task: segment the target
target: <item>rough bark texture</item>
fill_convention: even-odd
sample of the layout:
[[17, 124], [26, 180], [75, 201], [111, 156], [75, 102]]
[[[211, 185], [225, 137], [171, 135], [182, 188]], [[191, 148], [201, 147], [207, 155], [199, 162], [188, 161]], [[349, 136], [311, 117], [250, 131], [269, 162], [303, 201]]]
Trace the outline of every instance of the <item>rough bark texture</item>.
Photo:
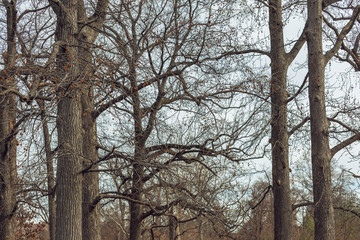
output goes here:
[[81, 131], [82, 127], [81, 122], [81, 115], [80, 92], [78, 78], [79, 71], [77, 66], [78, 52], [77, 48], [78, 42], [74, 36], [78, 33], [77, 16], [77, 0], [65, 0], [60, 2], [54, 1], [50, 2], [57, 16], [56, 40], [64, 42], [57, 56], [58, 66], [57, 74], [62, 83], [61, 89], [58, 94], [59, 99], [57, 119], [58, 139], [58, 158], [57, 173], [56, 204], [56, 240], [62, 240], [66, 239], [73, 240], [82, 240], [82, 176], [80, 172], [82, 168], [81, 160], [82, 146]]
[[269, 25], [271, 41], [271, 88], [272, 118], [271, 124], [272, 162], [273, 191], [274, 195], [274, 239], [279, 240], [288, 240], [292, 239], [292, 215], [290, 191], [289, 170], [288, 147], [287, 114], [287, 75], [288, 65], [284, 48], [281, 0], [271, 0], [269, 11]]
[[81, 208], [82, 206], [82, 178], [79, 173], [81, 170], [81, 163], [80, 159], [81, 153], [81, 140], [79, 132], [81, 130], [80, 105], [76, 98], [79, 98], [79, 94], [71, 93], [71, 96], [62, 97], [58, 105], [58, 137], [59, 147], [58, 156], [56, 200], [56, 239], [82, 239], [82, 220]]
[[[49, 0], [52, 7], [58, 18], [56, 33], [56, 40], [68, 43], [62, 47], [62, 52], [57, 56], [60, 61], [59, 74], [63, 80], [64, 86], [59, 95], [60, 99], [58, 107], [58, 121], [59, 153], [57, 198], [57, 215], [62, 215], [58, 211], [65, 211], [64, 215], [68, 214], [75, 215], [72, 223], [66, 217], [57, 224], [57, 239], [73, 239], [100, 240], [100, 219], [99, 207], [90, 205], [99, 193], [99, 178], [97, 173], [86, 172], [83, 176], [79, 175], [82, 169], [87, 168], [97, 161], [96, 138], [96, 120], [91, 113], [94, 109], [94, 96], [90, 77], [86, 77], [91, 69], [91, 65], [93, 44], [98, 34], [97, 29], [100, 29], [105, 20], [105, 12], [109, 4], [108, 0], [98, 0], [94, 13], [89, 19], [86, 14], [84, 0], [71, 0], [61, 1]], [[59, 196], [61, 191], [64, 191], [66, 186], [72, 186], [72, 191], [67, 191], [68, 197]], [[64, 223], [68, 229], [66, 233], [61, 233], [58, 229]], [[57, 221], [63, 217], [57, 216]]]
[[[81, 30], [78, 36], [78, 40], [82, 47], [78, 49], [81, 62], [80, 67], [81, 79], [85, 80], [81, 86], [82, 90], [81, 100], [82, 114], [83, 165], [83, 169], [97, 170], [97, 165], [93, 165], [98, 161], [97, 142], [96, 119], [91, 113], [95, 110], [94, 99], [94, 91], [92, 86], [94, 81], [92, 74], [92, 53], [93, 45], [98, 35], [97, 29], [100, 29], [105, 20], [105, 12], [108, 6], [108, 0], [99, 0], [93, 17], [88, 18], [85, 10], [84, 1], [79, 1], [78, 6], [78, 19], [80, 23], [92, 22], [88, 25], [81, 26]], [[90, 172], [92, 171], [83, 173], [82, 195], [83, 201], [82, 217], [83, 239], [90, 240], [100, 240], [100, 210], [98, 205], [93, 206], [92, 203], [99, 194], [99, 176], [98, 172]]]
[[[15, 136], [12, 131], [16, 121], [16, 99], [14, 94], [6, 94], [1, 96], [0, 97], [0, 240], [15, 240], [15, 223], [13, 218], [16, 208], [16, 191], [15, 186], [17, 174], [16, 173], [16, 141]], [[15, 65], [16, 49], [16, 40], [15, 36], [16, 26], [16, 1], [3, 1], [4, 6], [6, 7], [7, 23], [7, 52], [3, 53], [5, 64], [5, 69], [3, 70], [1, 78], [5, 86], [14, 87], [15, 89], [16, 83], [14, 78], [11, 74], [11, 67]], [[1, 92], [4, 89], [0, 89]]]
[[331, 153], [329, 145], [329, 124], [327, 118], [325, 104], [324, 78], [325, 64], [325, 59], [322, 50], [322, 18], [321, 5], [322, 1], [318, 0], [308, 0], [308, 16], [309, 28], [306, 34], [308, 45], [309, 90], [310, 117], [311, 125], [311, 140], [313, 187], [313, 191], [315, 206], [314, 214], [315, 226], [315, 240], [331, 240], [335, 239], [335, 229], [334, 214], [332, 198], [331, 171]]

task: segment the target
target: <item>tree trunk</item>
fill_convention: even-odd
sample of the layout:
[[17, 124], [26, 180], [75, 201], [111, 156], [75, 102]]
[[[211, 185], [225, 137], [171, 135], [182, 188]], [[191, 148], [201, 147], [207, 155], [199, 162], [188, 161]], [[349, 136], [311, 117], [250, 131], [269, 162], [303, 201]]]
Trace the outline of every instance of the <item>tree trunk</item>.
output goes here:
[[199, 222], [198, 231], [199, 232], [198, 235], [199, 236], [198, 239], [200, 240], [204, 240], [204, 235], [203, 237], [204, 233], [204, 225], [202, 220], [200, 219], [199, 218]]
[[288, 147], [287, 114], [287, 76], [288, 64], [284, 47], [283, 32], [282, 11], [281, 0], [270, 0], [269, 17], [269, 25], [271, 41], [271, 88], [272, 118], [271, 122], [272, 166], [273, 187], [274, 199], [274, 240], [292, 240], [292, 215], [290, 191], [289, 170]]
[[44, 145], [46, 157], [47, 177], [48, 189], [49, 193], [48, 198], [49, 212], [48, 216], [49, 220], [49, 232], [50, 240], [55, 240], [56, 218], [56, 211], [55, 194], [54, 190], [55, 184], [55, 180], [53, 164], [53, 156], [51, 148], [51, 143], [50, 136], [46, 114], [44, 108], [45, 110], [45, 105], [43, 101], [38, 101], [38, 103], [41, 109], [43, 109], [41, 113], [41, 119], [43, 130], [44, 141]]
[[60, 240], [65, 239], [69, 239], [78, 240], [82, 239], [82, 215], [81, 211], [82, 207], [82, 178], [80, 174], [81, 169], [81, 140], [79, 132], [81, 130], [80, 105], [76, 98], [79, 99], [79, 95], [74, 92], [70, 96], [66, 96], [61, 98], [58, 105], [58, 119], [57, 123], [58, 127], [58, 142], [59, 144], [58, 157], [56, 199], [56, 239]]
[[[16, 169], [16, 139], [12, 132], [16, 122], [16, 99], [14, 94], [7, 94], [0, 96], [0, 240], [15, 240], [15, 222], [13, 217], [16, 209], [16, 193], [15, 185], [17, 176]], [[10, 1], [2, 1], [6, 8], [7, 22], [7, 52], [3, 53], [5, 64], [5, 68], [2, 73], [4, 81], [4, 85], [11, 88], [15, 88], [16, 84], [14, 76], [11, 76], [11, 67], [15, 65], [16, 53], [16, 40], [15, 36], [16, 28], [16, 0]]]
[[[130, 240], [140, 240], [141, 234], [141, 221], [142, 223], [141, 215], [142, 211], [141, 206], [139, 203], [134, 202], [130, 202]], [[143, 176], [143, 168], [144, 167], [139, 164], [134, 164], [133, 177], [133, 183], [131, 196], [132, 198], [133, 199], [137, 201], [141, 201], [141, 193], [143, 188], [143, 184], [142, 180]]]
[[[92, 171], [97, 169], [97, 165], [92, 166], [98, 159], [97, 142], [96, 119], [92, 116], [91, 112], [93, 112], [95, 108], [94, 103], [94, 93], [93, 88], [91, 85], [91, 78], [87, 77], [92, 70], [91, 66], [92, 58], [90, 47], [80, 49], [80, 54], [82, 62], [80, 67], [83, 79], [86, 81], [82, 86], [83, 93], [81, 97], [82, 113], [82, 130], [83, 152], [83, 169], [88, 169], [90, 166]], [[84, 172], [83, 177], [82, 195], [83, 203], [83, 212], [82, 210], [83, 218], [82, 222], [83, 224], [83, 239], [90, 240], [100, 240], [100, 209], [98, 205], [94, 206], [91, 204], [99, 194], [99, 176], [98, 172]], [[88, 42], [83, 42], [82, 45], [88, 45]]]
[[172, 216], [169, 216], [168, 221], [169, 219], [169, 240], [175, 240], [176, 238], [176, 231], [177, 223], [176, 219]]
[[[94, 200], [99, 194], [99, 177], [98, 172], [86, 172], [83, 176], [82, 198], [83, 200], [83, 212], [82, 210], [83, 218], [83, 239], [90, 240], [100, 240], [100, 212], [99, 205], [94, 206], [91, 204]], [[82, 133], [83, 141], [83, 155], [84, 159], [83, 164], [83, 168], [86, 168], [90, 165], [98, 160], [98, 155], [96, 147], [97, 142], [96, 123], [90, 114], [86, 114], [86, 112], [92, 111], [94, 108], [93, 98], [91, 97], [92, 91], [91, 87], [87, 89], [89, 91], [88, 95], [83, 95], [81, 98], [83, 115], [82, 118], [83, 135]], [[97, 167], [91, 167], [92, 170], [97, 169]]]
[[[170, 209], [172, 210], [171, 213], [176, 216], [170, 216], [168, 217], [169, 225], [169, 240], [181, 240], [180, 226], [178, 220], [179, 222], [180, 216], [180, 205], [178, 204]], [[202, 223], [200, 219], [198, 229], [200, 238], [201, 240], [201, 235]], [[173, 210], [176, 209], [176, 211]]]
[[[102, 26], [105, 20], [105, 12], [107, 9], [109, 1], [105, 0], [99, 0], [95, 9], [95, 12], [90, 21], [87, 16], [84, 4], [84, 1], [79, 1], [77, 10], [78, 12], [78, 21], [83, 23], [86, 22], [91, 22], [87, 25], [81, 26], [80, 34], [78, 34], [78, 40], [81, 46], [79, 49], [81, 78], [86, 81], [81, 85], [82, 93], [81, 97], [82, 117], [83, 162], [83, 168], [87, 170], [90, 166], [92, 170], [96, 170], [98, 166], [93, 164], [98, 161], [97, 142], [96, 119], [91, 113], [95, 110], [94, 97], [94, 91], [91, 80], [97, 81], [91, 73], [93, 72], [92, 63], [92, 52], [95, 41], [98, 35], [97, 29], [101, 29]], [[94, 206], [90, 205], [99, 194], [99, 176], [98, 172], [85, 172], [83, 176], [82, 196], [83, 200], [82, 218], [83, 230], [83, 239], [88, 240], [100, 240], [100, 210], [98, 205]]]
[[310, 110], [311, 132], [311, 147], [313, 183], [313, 191], [315, 206], [314, 214], [315, 226], [315, 240], [331, 240], [335, 239], [335, 226], [333, 205], [332, 198], [331, 169], [331, 153], [329, 145], [329, 124], [327, 118], [325, 104], [324, 78], [325, 64], [325, 59], [322, 50], [322, 11], [321, 7], [322, 1], [318, 0], [308, 0], [308, 16], [309, 28], [307, 32], [308, 52], [309, 84], [309, 98]]
[[180, 224], [179, 220], [181, 219], [181, 209], [180, 204], [177, 204], [176, 207], [176, 216], [178, 220], [176, 223], [176, 240], [180, 240], [182, 239], [181, 234]]
[[[138, 94], [132, 94], [132, 103], [134, 124], [135, 138], [134, 160], [132, 164], [132, 175], [131, 198], [136, 201], [130, 202], [130, 240], [141, 240], [141, 224], [143, 219], [141, 217], [142, 211], [142, 207], [139, 203], [142, 199], [142, 194], [144, 182], [143, 183], [144, 173], [144, 166], [143, 166], [146, 154], [145, 147], [146, 138], [144, 134], [142, 123], [142, 119], [141, 102]], [[130, 70], [129, 79], [132, 87], [134, 90], [137, 86], [136, 63], [136, 55], [137, 49], [134, 47], [131, 61], [129, 61], [130, 66]]]
[[0, 99], [0, 149], [0, 240], [15, 240], [15, 224], [13, 216], [16, 209], [16, 197], [15, 193], [16, 173], [16, 141], [14, 136], [11, 136], [12, 127], [15, 123], [15, 109], [16, 103], [14, 95], [0, 96]]
[[73, 240], [82, 240], [82, 177], [80, 173], [82, 169], [82, 163], [81, 159], [82, 149], [81, 128], [82, 130], [81, 117], [81, 111], [79, 81], [78, 77], [79, 71], [77, 63], [78, 57], [78, 42], [75, 37], [78, 33], [77, 0], [65, 0], [60, 3], [49, 1], [57, 15], [56, 41], [62, 41], [62, 45], [57, 56], [58, 66], [57, 71], [58, 77], [62, 82], [58, 95], [59, 99], [57, 119], [58, 149], [57, 181], [56, 196], [56, 240], [62, 240], [66, 239]]

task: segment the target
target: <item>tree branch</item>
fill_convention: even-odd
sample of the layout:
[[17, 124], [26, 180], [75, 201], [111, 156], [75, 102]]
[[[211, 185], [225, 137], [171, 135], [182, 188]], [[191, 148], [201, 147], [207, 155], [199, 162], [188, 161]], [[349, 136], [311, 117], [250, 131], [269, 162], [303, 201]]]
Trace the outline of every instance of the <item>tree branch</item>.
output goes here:
[[348, 146], [356, 141], [360, 140], [360, 133], [355, 135], [354, 135], [350, 137], [344, 141], [342, 141], [342, 142], [335, 146], [331, 149], [331, 158], [338, 152], [344, 148]]
[[327, 52], [326, 53], [324, 57], [325, 57], [325, 63], [327, 63], [338, 51], [342, 45], [343, 41], [343, 40], [348, 33], [349, 33], [358, 17], [360, 13], [360, 5], [355, 8], [351, 17], [349, 21], [343, 28], [339, 34], [336, 34], [337, 36], [336, 42], [335, 43], [332, 49], [331, 49]]
[[303, 119], [299, 124], [294, 127], [288, 132], [288, 136], [290, 137], [293, 133], [303, 126], [304, 124], [310, 120], [310, 117], [307, 117]]

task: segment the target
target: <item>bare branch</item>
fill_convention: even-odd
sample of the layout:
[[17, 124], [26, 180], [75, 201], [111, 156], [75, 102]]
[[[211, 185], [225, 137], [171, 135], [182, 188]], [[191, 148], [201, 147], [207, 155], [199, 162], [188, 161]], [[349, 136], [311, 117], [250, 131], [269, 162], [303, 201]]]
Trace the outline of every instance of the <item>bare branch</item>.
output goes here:
[[299, 129], [306, 123], [310, 120], [310, 117], [307, 117], [303, 119], [299, 124], [295, 126], [288, 132], [288, 136], [290, 137], [293, 133]]
[[342, 45], [343, 41], [343, 40], [348, 33], [349, 33], [357, 19], [360, 13], [360, 5], [355, 8], [351, 17], [349, 21], [343, 28], [340, 33], [337, 34], [337, 38], [335, 43], [332, 49], [331, 49], [327, 52], [326, 53], [324, 57], [325, 57], [325, 63], [327, 63], [338, 51]]

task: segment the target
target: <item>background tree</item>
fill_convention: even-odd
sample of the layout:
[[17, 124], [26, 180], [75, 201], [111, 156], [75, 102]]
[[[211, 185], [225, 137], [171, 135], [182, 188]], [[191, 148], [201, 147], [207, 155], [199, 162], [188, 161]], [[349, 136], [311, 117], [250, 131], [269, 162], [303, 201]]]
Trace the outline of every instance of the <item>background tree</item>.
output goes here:
[[273, 218], [274, 220], [273, 195], [271, 189], [271, 185], [266, 182], [255, 182], [251, 187], [251, 195], [248, 201], [248, 218], [239, 231], [236, 235], [237, 239], [273, 239], [274, 225]]
[[[294, 61], [305, 41], [306, 23], [297, 35], [287, 35], [282, 28], [294, 17], [300, 20], [305, 6], [298, 2], [271, 1], [264, 6], [264, 2], [218, 1], [95, 1], [54, 1], [36, 1], [26, 6], [27, 10], [18, 13], [16, 37], [17, 47], [15, 66], [1, 72], [17, 85], [2, 84], [0, 95], [5, 98], [11, 95], [17, 100], [17, 119], [13, 133], [17, 133], [18, 154], [17, 205], [21, 210], [17, 216], [28, 210], [53, 225], [54, 180], [52, 162], [58, 160], [58, 172], [75, 181], [83, 191], [70, 206], [83, 206], [80, 214], [65, 206], [66, 214], [77, 213], [73, 220], [79, 226], [76, 233], [66, 229], [67, 234], [86, 239], [99, 238], [98, 215], [100, 207], [121, 234], [137, 238], [235, 238], [242, 232], [249, 232], [250, 226], [257, 237], [267, 236], [271, 238], [271, 227], [265, 230], [262, 226], [272, 226], [269, 218], [274, 217], [275, 238], [297, 238], [302, 231], [295, 224], [293, 230], [286, 220], [295, 218], [300, 225], [302, 211], [307, 205], [308, 227], [313, 223], [313, 216], [310, 184], [303, 186], [289, 181], [289, 176], [297, 174], [297, 169], [291, 173], [289, 161], [299, 158], [294, 153], [302, 152], [306, 155], [306, 146], [300, 146], [299, 140], [309, 139], [307, 104], [306, 100], [307, 76], [299, 83], [292, 77], [299, 61]], [[345, 148], [351, 154], [350, 144], [359, 138], [357, 100], [344, 88], [346, 98], [336, 96], [338, 92], [326, 86], [328, 93], [326, 104], [328, 114], [331, 157]], [[324, 14], [324, 45], [338, 44], [349, 22], [355, 19], [356, 2], [323, 1], [321, 6]], [[267, 196], [253, 211], [249, 211], [249, 198], [263, 196], [247, 189], [252, 181], [242, 177], [252, 175], [261, 178], [255, 158], [268, 157], [268, 142], [272, 143], [274, 201]], [[356, 55], [349, 52], [357, 49], [357, 22], [355, 22], [335, 56], [356, 66]], [[68, 122], [77, 124], [72, 143], [58, 142], [69, 132], [61, 118], [73, 116]], [[73, 173], [59, 168], [70, 162], [73, 166]], [[77, 7], [74, 11], [67, 11], [68, 6]], [[57, 186], [67, 187], [61, 179]], [[274, 202], [274, 214], [268, 204]], [[24, 227], [30, 222], [20, 220]], [[98, 193], [99, 181], [103, 193]], [[55, 227], [50, 227], [52, 239]], [[42, 135], [36, 130], [43, 127]], [[241, 18], [241, 24], [237, 25], [237, 18]], [[273, 131], [270, 138], [270, 124]], [[264, 25], [268, 25], [269, 35]]]
[[[269, 1], [269, 20], [270, 42], [271, 48], [270, 52], [271, 64], [271, 79], [270, 83], [271, 95], [271, 130], [272, 156], [272, 172], [274, 200], [274, 239], [292, 239], [293, 235], [291, 200], [290, 184], [289, 171], [290, 173], [289, 160], [289, 141], [290, 131], [288, 131], [288, 119], [287, 115], [288, 99], [287, 80], [288, 68], [299, 52], [305, 41], [305, 37], [303, 32], [299, 37], [289, 52], [285, 52], [284, 32], [283, 34], [284, 23], [282, 11], [283, 7], [281, 0]], [[292, 98], [297, 97], [294, 95]]]
[[323, 19], [321, 10], [322, 6], [322, 1], [316, 1], [308, 0], [308, 16], [309, 30], [306, 32], [307, 36], [309, 60], [308, 62], [309, 74], [309, 96], [310, 112], [312, 156], [313, 190], [315, 207], [314, 211], [315, 229], [315, 239], [335, 239], [335, 228], [334, 213], [332, 195], [331, 167], [330, 162], [333, 155], [329, 143], [329, 124], [326, 112], [325, 95], [325, 66], [340, 48], [343, 40], [352, 27], [358, 17], [360, 8], [357, 7], [350, 19], [337, 38], [333, 47], [323, 56], [322, 37], [322, 23]]
[[[210, 170], [216, 166], [212, 158], [237, 160], [249, 158], [250, 153], [263, 153], [257, 149], [263, 135], [263, 131], [253, 131], [247, 129], [256, 112], [262, 110], [263, 101], [250, 107], [251, 114], [245, 116], [245, 122], [238, 111], [233, 124], [225, 118], [236, 108], [231, 100], [249, 84], [248, 81], [233, 83], [220, 75], [231, 71], [231, 65], [228, 70], [217, 66], [219, 61], [232, 49], [230, 39], [224, 39], [223, 31], [227, 28], [230, 17], [225, 14], [228, 9], [231, 13], [232, 3], [217, 1], [207, 3], [199, 1], [165, 1], [161, 3], [141, 1], [110, 5], [111, 21], [105, 24], [104, 36], [108, 39], [99, 42], [106, 51], [103, 55], [99, 52], [97, 72], [99, 79], [97, 94], [98, 109], [93, 113], [98, 114], [108, 111], [116, 125], [110, 128], [108, 124], [105, 130], [101, 149], [105, 151], [101, 160], [117, 159], [110, 168], [99, 170], [108, 172], [113, 171], [118, 175], [118, 188], [98, 198], [121, 198], [129, 202], [130, 222], [130, 239], [139, 239], [141, 232], [141, 223], [147, 217], [166, 213], [175, 204], [186, 205], [196, 211], [206, 212], [204, 208], [196, 205], [195, 196], [201, 198], [186, 188], [177, 188], [181, 182], [169, 183], [169, 187], [181, 190], [184, 197], [176, 196], [164, 205], [158, 205], [152, 201], [151, 190], [156, 186], [165, 188], [168, 181], [163, 172], [171, 173], [178, 163], [193, 164], [198, 163]], [[247, 135], [241, 145], [241, 135]], [[240, 103], [241, 108], [246, 103]], [[152, 187], [151, 182], [157, 184]], [[259, 123], [263, 118], [258, 118]]]

